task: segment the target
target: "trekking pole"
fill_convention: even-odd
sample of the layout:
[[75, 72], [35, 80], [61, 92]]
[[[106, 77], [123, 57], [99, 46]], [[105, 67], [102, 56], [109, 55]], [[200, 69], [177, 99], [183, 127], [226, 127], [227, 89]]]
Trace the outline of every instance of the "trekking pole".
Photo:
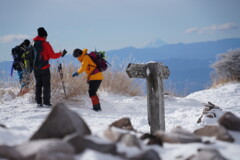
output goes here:
[[11, 71], [10, 74], [12, 78], [13, 72], [14, 67], [13, 69], [14, 61], [12, 61]]
[[59, 62], [58, 68], [58, 72], [59, 72], [62, 83], [63, 89], [65, 96], [66, 97], [67, 97], [64, 83], [63, 78], [62, 64], [60, 63]]

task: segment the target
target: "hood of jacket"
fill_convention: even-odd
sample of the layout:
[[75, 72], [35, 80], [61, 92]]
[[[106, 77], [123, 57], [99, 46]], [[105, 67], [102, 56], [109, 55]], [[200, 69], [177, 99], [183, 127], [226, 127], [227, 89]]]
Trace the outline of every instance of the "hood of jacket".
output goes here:
[[42, 37], [38, 36], [37, 36], [32, 40], [35, 41], [46, 41], [46, 39]]

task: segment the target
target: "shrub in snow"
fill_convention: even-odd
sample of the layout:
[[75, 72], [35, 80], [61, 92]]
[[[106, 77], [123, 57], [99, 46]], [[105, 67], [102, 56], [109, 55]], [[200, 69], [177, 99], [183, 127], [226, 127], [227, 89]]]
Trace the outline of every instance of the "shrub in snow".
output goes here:
[[218, 55], [218, 58], [216, 62], [211, 65], [211, 66], [214, 70], [213, 79], [215, 81], [222, 81], [220, 80], [226, 81], [230, 81], [235, 80], [240, 81], [240, 49], [233, 49], [235, 50], [230, 50], [227, 52], [223, 54]]

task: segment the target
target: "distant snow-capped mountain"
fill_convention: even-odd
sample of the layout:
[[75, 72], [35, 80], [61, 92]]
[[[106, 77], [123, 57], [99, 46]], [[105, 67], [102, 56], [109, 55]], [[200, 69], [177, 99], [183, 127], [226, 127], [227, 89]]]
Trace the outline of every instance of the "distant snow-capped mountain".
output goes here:
[[156, 48], [161, 47], [167, 44], [166, 42], [159, 39], [152, 39], [154, 40], [150, 40], [145, 43], [138, 48]]

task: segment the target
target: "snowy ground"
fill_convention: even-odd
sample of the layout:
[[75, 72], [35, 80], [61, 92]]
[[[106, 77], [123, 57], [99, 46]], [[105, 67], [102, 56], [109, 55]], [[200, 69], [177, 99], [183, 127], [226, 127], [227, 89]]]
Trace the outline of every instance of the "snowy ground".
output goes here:
[[[205, 90], [194, 93], [183, 98], [168, 96], [165, 99], [165, 111], [166, 133], [177, 126], [180, 126], [190, 131], [193, 131], [205, 124], [213, 124], [217, 121], [210, 121], [199, 124], [195, 123], [201, 114], [203, 106], [202, 103], [206, 103], [209, 101], [223, 109], [223, 111], [230, 111], [240, 117], [240, 84], [228, 84], [217, 88]], [[95, 135], [99, 135], [106, 129], [108, 125], [114, 121], [124, 117], [129, 117], [135, 129], [144, 132], [149, 132], [149, 128], [147, 120], [147, 97], [129, 97], [110, 94], [105, 92], [99, 93], [103, 112], [95, 112], [91, 110], [91, 104], [88, 96], [85, 103], [80, 103], [69, 101], [65, 103], [72, 109], [81, 115]], [[0, 97], [0, 123], [6, 125], [8, 129], [7, 130], [0, 128], [0, 144], [15, 145], [27, 141], [30, 136], [36, 131], [50, 111], [51, 110], [46, 108], [42, 109], [37, 108], [33, 102], [32, 95], [27, 94], [22, 97], [16, 97], [10, 93], [6, 93]], [[190, 144], [164, 144], [164, 148], [156, 147], [154, 148], [160, 152], [161, 159], [168, 160], [176, 159], [177, 156], [181, 155], [185, 158], [195, 153], [197, 149], [204, 146], [204, 144], [196, 143], [192, 143]], [[231, 132], [231, 133], [237, 141], [234, 143], [227, 143], [222, 141], [218, 141], [213, 138], [207, 138], [215, 143], [207, 146], [216, 148], [220, 151], [222, 155], [233, 160], [240, 160], [240, 132]], [[98, 158], [94, 157], [91, 159], [115, 159], [112, 157], [108, 158], [109, 155], [104, 155], [99, 153]], [[87, 151], [84, 155], [78, 156], [77, 155], [76, 160], [84, 159], [85, 156], [93, 154], [92, 151]]]

